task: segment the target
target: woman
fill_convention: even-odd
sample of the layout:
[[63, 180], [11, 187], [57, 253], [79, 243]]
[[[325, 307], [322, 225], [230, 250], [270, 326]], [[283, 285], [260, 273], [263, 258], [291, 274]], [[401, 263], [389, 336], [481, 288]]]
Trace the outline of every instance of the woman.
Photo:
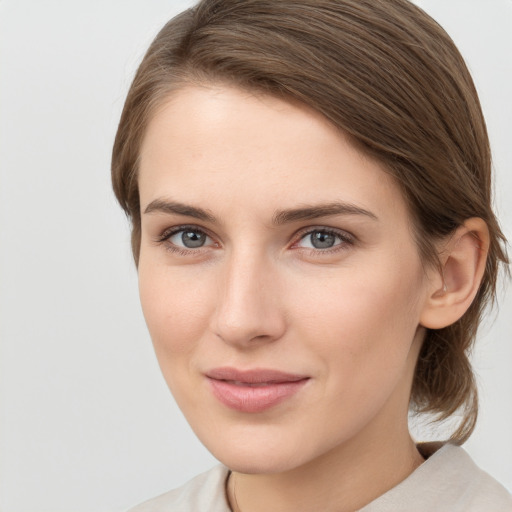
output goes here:
[[[129, 90], [114, 146], [112, 170], [115, 194], [132, 221], [132, 248], [138, 268], [142, 307], [163, 374], [179, 405], [198, 437], [223, 465], [134, 510], [289, 511], [512, 510], [512, 499], [505, 489], [476, 467], [460, 446], [473, 431], [477, 414], [477, 394], [468, 355], [485, 305], [494, 298], [499, 265], [507, 263], [505, 240], [491, 208], [489, 144], [477, 94], [461, 56], [445, 32], [422, 11], [405, 0], [246, 1], [206, 0], [170, 21], [151, 45]], [[458, 411], [462, 418], [447, 444], [416, 445], [406, 424], [410, 408], [448, 418]]]

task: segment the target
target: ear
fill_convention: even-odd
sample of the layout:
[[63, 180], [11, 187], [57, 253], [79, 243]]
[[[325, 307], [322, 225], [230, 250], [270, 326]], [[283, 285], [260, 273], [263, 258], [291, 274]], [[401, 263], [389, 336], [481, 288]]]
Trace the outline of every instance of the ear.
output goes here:
[[428, 288], [428, 295], [420, 319], [420, 324], [426, 328], [437, 329], [446, 327], [458, 321], [468, 309], [477, 293], [484, 274], [489, 246], [489, 232], [486, 224], [481, 218], [470, 218], [452, 234], [448, 240], [443, 242], [439, 248], [439, 257], [441, 264], [441, 269], [435, 268], [429, 275], [430, 286]]

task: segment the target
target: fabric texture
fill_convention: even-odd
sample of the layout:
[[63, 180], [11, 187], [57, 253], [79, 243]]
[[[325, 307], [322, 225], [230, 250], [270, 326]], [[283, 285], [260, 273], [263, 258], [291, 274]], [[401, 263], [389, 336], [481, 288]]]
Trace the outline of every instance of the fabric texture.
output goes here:
[[[436, 446], [430, 445], [419, 445], [420, 452], [429, 458], [406, 479], [383, 495], [364, 507], [358, 512], [512, 512], [512, 496], [504, 487], [477, 466], [466, 452], [460, 447], [450, 444]], [[220, 464], [209, 471], [194, 478], [183, 486], [141, 504], [128, 512], [231, 512], [226, 496], [225, 485], [230, 471]]]

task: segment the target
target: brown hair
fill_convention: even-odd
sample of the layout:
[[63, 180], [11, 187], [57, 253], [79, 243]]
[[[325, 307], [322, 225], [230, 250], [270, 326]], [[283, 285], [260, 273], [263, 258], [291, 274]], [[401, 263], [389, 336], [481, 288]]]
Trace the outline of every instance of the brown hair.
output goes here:
[[219, 81], [300, 101], [314, 108], [347, 134], [358, 147], [379, 161], [399, 184], [413, 216], [418, 247], [425, 262], [435, 265], [437, 256], [433, 242], [451, 233], [468, 218], [480, 217], [487, 223], [490, 233], [490, 248], [485, 273], [478, 294], [468, 311], [458, 322], [444, 329], [428, 331], [418, 360], [412, 389], [411, 404], [417, 411], [436, 413], [442, 420], [461, 409], [463, 418], [452, 439], [462, 443], [474, 429], [478, 409], [476, 385], [468, 357], [484, 307], [495, 298], [498, 268], [501, 262], [507, 262], [504, 237], [491, 208], [491, 160], [487, 131], [474, 85], [462, 57], [446, 32], [423, 11], [406, 0], [203, 0], [195, 8], [185, 11], [167, 23], [154, 40], [140, 65], [127, 97], [113, 149], [112, 172], [114, 192], [132, 222], [132, 250], [137, 263], [140, 243], [140, 211], [137, 175], [139, 151], [146, 127], [154, 111], [172, 91], [186, 83]]

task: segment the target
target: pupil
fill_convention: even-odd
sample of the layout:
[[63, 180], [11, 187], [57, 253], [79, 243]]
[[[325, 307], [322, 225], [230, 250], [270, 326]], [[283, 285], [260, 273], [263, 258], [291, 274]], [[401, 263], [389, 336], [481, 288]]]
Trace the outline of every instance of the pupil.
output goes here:
[[335, 237], [333, 234], [322, 232], [315, 232], [311, 234], [311, 242], [313, 247], [321, 249], [329, 248], [334, 246], [335, 242]]
[[186, 248], [195, 248], [203, 246], [205, 241], [206, 235], [203, 233], [199, 233], [191, 231], [185, 231], [182, 235], [182, 241]]

